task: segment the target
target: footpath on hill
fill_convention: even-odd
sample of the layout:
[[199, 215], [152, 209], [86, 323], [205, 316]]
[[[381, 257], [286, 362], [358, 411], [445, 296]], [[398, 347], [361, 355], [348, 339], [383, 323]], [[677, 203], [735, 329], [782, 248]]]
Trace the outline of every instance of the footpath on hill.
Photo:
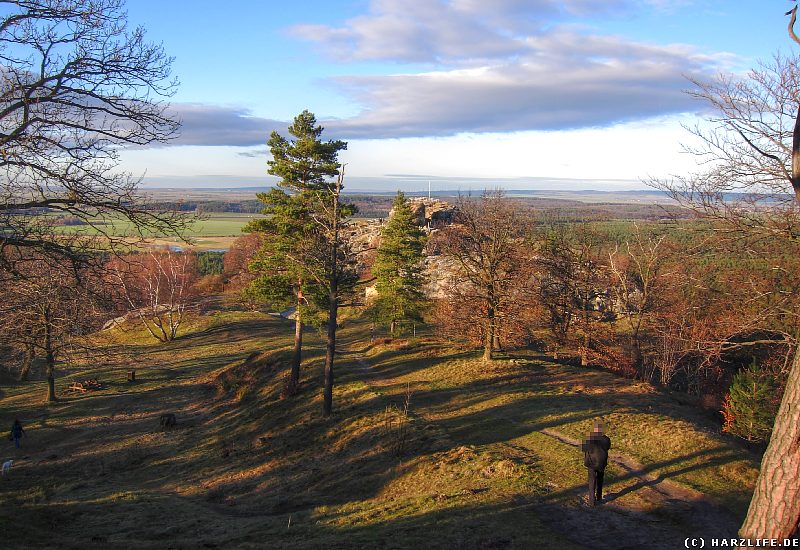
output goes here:
[[[586, 503], [586, 481], [564, 488], [555, 476], [547, 482], [547, 486], [561, 489], [543, 497], [529, 497], [525, 499], [531, 512], [536, 514], [549, 528], [575, 543], [588, 548], [608, 549], [649, 548], [662, 549], [682, 547], [685, 538], [700, 536], [723, 538], [735, 538], [741, 520], [709, 495], [687, 485], [674, 481], [661, 472], [657, 474], [634, 458], [612, 448], [607, 471], [603, 505], [591, 508]], [[525, 435], [517, 435], [529, 426], [531, 418], [525, 418], [525, 407], [500, 407], [490, 405], [487, 410], [494, 411], [495, 422], [488, 422], [484, 429], [478, 422], [470, 427], [468, 441], [459, 441], [457, 429], [446, 433], [456, 447], [480, 437], [481, 429], [490, 430], [499, 445], [512, 450], [512, 454], [526, 453], [536, 456], [538, 460], [562, 460], [565, 454], [572, 457], [571, 469], [582, 469], [581, 441], [552, 427], [535, 428]], [[381, 363], [356, 351], [357, 371], [365, 383], [390, 400], [400, 397], [405, 383], [407, 390], [415, 383], [413, 374], [407, 373], [398, 380], [396, 370], [382, 368]], [[560, 365], [548, 364], [541, 357], [534, 361], [496, 360], [495, 369], [499, 364], [498, 391], [512, 371], [530, 368], [556, 370]], [[435, 422], [447, 414], [440, 404], [413, 398], [415, 416], [425, 423]], [[502, 441], [503, 428], [498, 429], [497, 423], [507, 422], [511, 427], [508, 440]], [[560, 448], [557, 453], [544, 450], [543, 437]], [[464, 402], [456, 399], [451, 401], [451, 414], [457, 414]], [[586, 387], [571, 380], [569, 385], [580, 394]], [[484, 392], [493, 385], [490, 375], [485, 381]], [[551, 395], [554, 401], [566, 397], [564, 393]], [[604, 393], [601, 387], [596, 389], [595, 395]], [[529, 409], [531, 415], [538, 416], [538, 411]], [[554, 379], [552, 385], [558, 388], [559, 380]]]
[[[681, 548], [686, 536], [732, 537], [746, 510], [757, 471], [757, 458], [718, 435], [712, 421], [648, 387], [604, 372], [558, 365], [537, 354], [485, 363], [474, 353], [433, 338], [369, 342], [369, 324], [357, 318], [345, 318], [337, 360], [333, 416], [321, 416], [321, 385], [325, 354], [324, 342], [313, 328], [306, 333], [300, 393], [284, 395], [294, 324], [284, 319], [220, 303], [188, 321], [180, 339], [158, 344], [133, 325], [115, 333], [110, 361], [76, 366], [58, 372], [59, 403], [43, 404], [44, 380], [1, 386], [0, 420], [21, 417], [27, 433], [21, 450], [8, 443], [2, 458], [15, 458], [11, 472], [0, 480], [0, 531], [14, 534], [3, 540], [3, 548], [220, 548], [263, 549], [404, 548], [555, 549]], [[592, 509], [583, 504], [587, 476], [577, 445], [598, 415], [606, 418], [614, 447], [606, 477], [606, 504]], [[91, 378], [103, 381], [103, 388], [83, 394], [64, 391], [72, 382]], [[161, 429], [159, 418], [172, 412], [178, 421], [172, 429]], [[135, 383], [124, 376], [134, 364], [137, 372]]]

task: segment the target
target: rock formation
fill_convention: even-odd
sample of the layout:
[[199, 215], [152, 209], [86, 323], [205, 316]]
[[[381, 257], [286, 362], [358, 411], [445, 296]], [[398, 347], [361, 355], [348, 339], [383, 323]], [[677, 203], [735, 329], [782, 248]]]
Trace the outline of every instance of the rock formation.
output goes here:
[[[455, 213], [455, 208], [445, 201], [423, 197], [411, 197], [408, 202], [417, 221], [417, 225], [424, 227], [437, 227], [443, 225], [452, 224]], [[394, 212], [390, 210], [390, 218]]]
[[[359, 271], [365, 273], [370, 267], [375, 256], [375, 252], [380, 243], [380, 233], [385, 221], [381, 220], [354, 220], [348, 224], [346, 231], [349, 244], [357, 254]], [[453, 223], [455, 216], [456, 208], [445, 201], [438, 199], [430, 199], [426, 197], [413, 197], [408, 200], [419, 226], [425, 228], [429, 235], [445, 226]], [[454, 268], [444, 258], [435, 254], [429, 249], [426, 253], [425, 263], [428, 280], [425, 290], [426, 295], [432, 298], [439, 298], [444, 296], [445, 290], [450, 283], [450, 274]], [[368, 301], [374, 297], [377, 292], [372, 284], [365, 289], [364, 299]], [[389, 216], [394, 215], [391, 210]]]

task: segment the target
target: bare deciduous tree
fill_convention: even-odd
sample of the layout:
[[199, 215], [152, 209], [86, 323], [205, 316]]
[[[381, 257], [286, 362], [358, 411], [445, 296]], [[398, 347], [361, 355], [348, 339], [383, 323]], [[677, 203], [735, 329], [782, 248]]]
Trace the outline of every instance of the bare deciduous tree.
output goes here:
[[172, 341], [176, 336], [192, 297], [193, 285], [199, 277], [195, 255], [190, 253], [175, 253], [165, 249], [115, 258], [108, 263], [109, 279], [116, 288], [119, 299], [127, 306], [127, 310], [134, 315], [153, 338], [163, 342]]
[[644, 234], [642, 229], [635, 223], [632, 238], [626, 240], [609, 255], [609, 267], [612, 277], [612, 292], [620, 315], [625, 321], [630, 332], [632, 363], [637, 370], [641, 369], [643, 360], [642, 345], [642, 328], [647, 317], [663, 302], [668, 274], [664, 272], [667, 258], [665, 235]]
[[[471, 315], [481, 328], [484, 360], [492, 360], [493, 351], [499, 348], [499, 338], [511, 317], [511, 310], [520, 298], [520, 291], [525, 286], [521, 283], [524, 261], [520, 251], [526, 236], [526, 225], [516, 205], [498, 190], [485, 193], [476, 200], [462, 197], [458, 202], [454, 225], [444, 230], [436, 243], [443, 256], [450, 258], [456, 267], [449, 299], [462, 304], [472, 304]], [[469, 308], [456, 308], [452, 311], [468, 312]], [[467, 319], [453, 319], [466, 325]]]
[[[13, 271], [15, 261], [24, 261], [33, 256], [14, 252], [24, 249], [39, 251], [38, 259], [60, 263], [59, 257], [75, 261], [93, 258], [92, 248], [113, 246], [124, 239], [115, 236], [114, 221], [132, 223], [142, 236], [152, 231], [177, 233], [182, 227], [181, 217], [148, 209], [136, 192], [139, 180], [118, 170], [120, 146], [143, 146], [175, 137], [179, 124], [167, 111], [168, 105], [159, 99], [172, 95], [177, 83], [170, 76], [171, 60], [159, 45], [146, 42], [143, 28], [128, 29], [123, 0], [2, 0], [0, 20], [0, 219], [0, 263], [7, 273]], [[55, 211], [82, 221], [90, 230], [73, 239], [62, 238], [42, 212]], [[99, 233], [103, 239], [92, 239]]]
[[604, 242], [603, 236], [585, 223], [569, 228], [560, 223], [549, 230], [543, 241], [536, 259], [539, 282], [539, 298], [548, 313], [548, 325], [559, 349], [579, 330], [581, 338], [580, 348], [582, 364], [587, 364], [597, 322], [603, 317], [604, 309], [608, 307], [606, 292], [610, 286], [603, 248]]
[[26, 354], [24, 369], [30, 368], [30, 362], [36, 352], [46, 360], [47, 401], [55, 401], [55, 368], [58, 360], [69, 358], [82, 351], [91, 351], [86, 347], [85, 335], [100, 328], [105, 312], [99, 277], [89, 270], [75, 270], [67, 261], [58, 266], [52, 262], [38, 261], [34, 258], [27, 258], [27, 262], [17, 264], [26, 268], [13, 285], [4, 285], [0, 294], [0, 331], [4, 340], [18, 343], [24, 346]]
[[[695, 128], [694, 133], [702, 139], [702, 146], [691, 150], [705, 163], [706, 171], [665, 181], [650, 182], [683, 204], [719, 221], [729, 235], [768, 238], [788, 238], [787, 243], [795, 241], [800, 231], [799, 202], [800, 196], [800, 68], [798, 57], [776, 55], [772, 62], [754, 69], [744, 78], [722, 76], [711, 82], [697, 82], [693, 95], [712, 107], [716, 113], [709, 121], [709, 130]], [[789, 375], [768, 448], [763, 457], [759, 479], [740, 535], [749, 538], [788, 538], [796, 531], [800, 517], [800, 353], [796, 353]]]

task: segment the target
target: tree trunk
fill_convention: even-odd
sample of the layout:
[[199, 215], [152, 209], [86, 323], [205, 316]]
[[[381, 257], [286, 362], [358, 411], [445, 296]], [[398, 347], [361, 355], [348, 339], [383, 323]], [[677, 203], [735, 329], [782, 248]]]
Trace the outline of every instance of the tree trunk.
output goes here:
[[338, 304], [338, 281], [339, 275], [337, 262], [338, 256], [339, 193], [340, 193], [343, 170], [339, 177], [336, 191], [333, 196], [332, 223], [332, 242], [330, 243], [329, 306], [327, 337], [326, 360], [324, 374], [323, 409], [323, 416], [329, 416], [332, 412], [332, 395], [334, 380], [334, 364], [336, 345], [336, 339]]
[[32, 342], [28, 342], [26, 345], [25, 355], [18, 379], [21, 382], [27, 380], [33, 361], [35, 357], [35, 350], [34, 346]]
[[393, 338], [395, 336], [396, 322], [397, 321], [393, 319], [390, 324], [390, 334]]
[[491, 361], [493, 357], [492, 353], [495, 337], [494, 330], [495, 332], [495, 312], [493, 307], [489, 306], [487, 313], [487, 324], [485, 334], [483, 360], [487, 361]]
[[48, 386], [47, 401], [49, 402], [53, 402], [57, 401], [55, 390], [54, 379], [55, 360], [52, 347], [51, 328], [49, 322], [49, 317], [45, 317], [45, 340], [46, 362], [47, 366], [46, 373]]
[[632, 337], [630, 359], [633, 368], [638, 375], [642, 375], [644, 360], [643, 354], [642, 352], [640, 339], [637, 331]]
[[800, 349], [795, 355], [786, 385], [785, 392], [775, 422], [769, 445], [762, 460], [760, 472], [746, 518], [739, 532], [741, 537], [753, 539], [788, 539], [796, 532], [800, 518], [800, 436]]
[[586, 322], [586, 326], [583, 339], [583, 344], [581, 348], [581, 366], [585, 367], [588, 366], [588, 351], [590, 343], [590, 340], [588, 332], [588, 319]]
[[302, 328], [301, 309], [302, 291], [298, 289], [297, 298], [297, 306], [295, 314], [295, 332], [294, 347], [292, 359], [290, 379], [292, 385], [296, 386], [299, 382], [301, 361], [302, 341]]
[[334, 382], [334, 361], [336, 345], [336, 332], [338, 308], [338, 299], [335, 292], [331, 292], [329, 299], [329, 318], [327, 332], [326, 361], [324, 375], [324, 395], [323, 412], [324, 416], [329, 416], [332, 411], [332, 393]]
[[791, 175], [791, 181], [797, 202], [800, 202], [800, 106], [798, 106], [793, 135], [793, 143], [791, 159], [792, 166]]
[[[800, 444], [800, 347], [795, 354], [782, 399], [775, 421], [769, 445], [763, 457], [755, 490], [744, 523], [739, 532], [744, 538], [788, 538], [800, 529]], [[793, 134], [791, 182], [798, 202], [800, 202], [800, 106], [798, 106]], [[797, 7], [792, 10], [792, 18], [789, 28], [792, 38], [800, 43], [793, 31]]]

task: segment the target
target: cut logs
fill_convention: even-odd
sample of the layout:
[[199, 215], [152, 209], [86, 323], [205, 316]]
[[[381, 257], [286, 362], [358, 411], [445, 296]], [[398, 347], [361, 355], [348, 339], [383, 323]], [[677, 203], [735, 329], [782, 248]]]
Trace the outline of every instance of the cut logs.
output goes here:
[[103, 385], [96, 379], [86, 379], [88, 380], [78, 381], [72, 382], [66, 391], [73, 392], [85, 393], [88, 391], [93, 391], [103, 389]]

